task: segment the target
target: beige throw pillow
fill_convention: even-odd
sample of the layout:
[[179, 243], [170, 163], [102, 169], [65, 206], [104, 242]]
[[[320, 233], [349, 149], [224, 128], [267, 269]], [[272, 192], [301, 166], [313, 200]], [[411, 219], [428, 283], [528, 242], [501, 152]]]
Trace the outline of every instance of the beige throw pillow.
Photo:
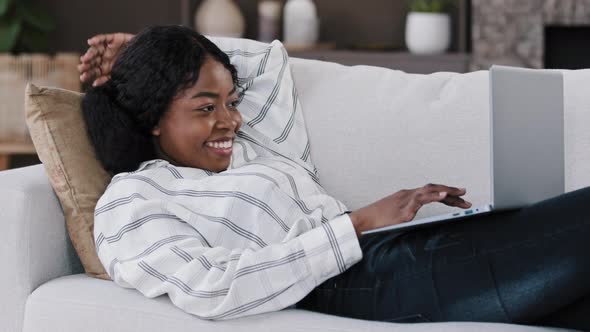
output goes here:
[[82, 263], [86, 273], [91, 276], [104, 279], [109, 279], [96, 253], [93, 235], [94, 210], [96, 204], [110, 180], [110, 176], [102, 167], [96, 158], [88, 137], [81, 110], [82, 93], [55, 88], [39, 87], [29, 83], [25, 93], [26, 122], [39, 157], [43, 163], [52, 186], [60, 201], [65, 217], [68, 232], [74, 247]]

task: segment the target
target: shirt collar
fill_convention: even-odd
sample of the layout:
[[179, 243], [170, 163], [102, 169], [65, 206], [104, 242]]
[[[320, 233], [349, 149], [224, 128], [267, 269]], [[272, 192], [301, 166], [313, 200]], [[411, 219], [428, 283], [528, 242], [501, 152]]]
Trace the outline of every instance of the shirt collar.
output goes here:
[[161, 159], [152, 159], [154, 160], [150, 160], [142, 162], [136, 171], [137, 172], [147, 169], [164, 166], [169, 164], [169, 162], [165, 160]]

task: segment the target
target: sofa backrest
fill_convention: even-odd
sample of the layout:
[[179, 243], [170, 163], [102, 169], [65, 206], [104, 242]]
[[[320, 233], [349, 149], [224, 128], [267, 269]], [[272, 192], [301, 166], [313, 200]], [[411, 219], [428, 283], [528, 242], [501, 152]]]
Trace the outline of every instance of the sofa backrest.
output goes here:
[[[436, 183], [466, 187], [468, 191], [467, 199], [478, 205], [490, 202], [490, 144], [488, 71], [480, 71], [463, 74], [443, 72], [426, 75], [412, 74], [381, 68], [365, 66], [348, 67], [320, 61], [292, 59], [292, 70], [301, 101], [311, 142], [312, 158], [318, 169], [321, 182], [328, 192], [340, 199], [351, 209], [360, 207], [398, 190], [419, 187], [428, 183]], [[565, 177], [567, 191], [590, 185], [590, 70], [564, 71], [565, 91]], [[442, 204], [424, 206], [418, 216], [425, 216], [448, 211]]]

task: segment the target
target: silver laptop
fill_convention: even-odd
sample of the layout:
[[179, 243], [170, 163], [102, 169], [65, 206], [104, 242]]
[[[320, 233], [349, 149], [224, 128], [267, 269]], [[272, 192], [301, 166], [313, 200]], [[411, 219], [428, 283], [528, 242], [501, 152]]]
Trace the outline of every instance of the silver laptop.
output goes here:
[[491, 185], [491, 196], [492, 200], [489, 204], [394, 225], [363, 232], [363, 234], [412, 228], [442, 222], [467, 219], [473, 216], [496, 211], [518, 209], [564, 193], [564, 115], [563, 78], [560, 71], [545, 71], [493, 65], [490, 72]]

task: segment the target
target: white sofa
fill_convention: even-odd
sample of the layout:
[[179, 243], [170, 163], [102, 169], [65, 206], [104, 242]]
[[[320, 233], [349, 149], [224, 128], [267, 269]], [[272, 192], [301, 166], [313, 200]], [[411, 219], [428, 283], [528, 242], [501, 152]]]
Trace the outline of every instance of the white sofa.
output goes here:
[[[415, 75], [367, 66], [349, 67], [317, 61], [292, 59], [292, 69], [299, 92], [312, 144], [312, 157], [318, 168], [321, 181], [326, 189], [354, 209], [400, 189], [418, 187], [430, 182], [468, 187], [468, 197], [475, 205], [489, 202], [489, 129], [488, 74], [485, 70], [466, 74], [442, 73]], [[120, 288], [112, 282], [93, 279], [81, 274], [80, 264], [69, 242], [60, 205], [49, 184], [42, 165], [0, 172], [0, 261], [4, 265], [0, 274], [0, 331], [46, 331], [311, 331], [532, 331], [555, 330], [515, 325], [477, 323], [399, 324], [358, 320], [293, 309], [232, 320], [215, 322], [200, 320], [175, 308], [165, 296], [150, 300], [134, 290]], [[590, 185], [590, 70], [565, 71], [565, 137], [566, 187], [568, 191]], [[446, 207], [439, 204], [424, 207], [418, 217], [446, 211]]]

